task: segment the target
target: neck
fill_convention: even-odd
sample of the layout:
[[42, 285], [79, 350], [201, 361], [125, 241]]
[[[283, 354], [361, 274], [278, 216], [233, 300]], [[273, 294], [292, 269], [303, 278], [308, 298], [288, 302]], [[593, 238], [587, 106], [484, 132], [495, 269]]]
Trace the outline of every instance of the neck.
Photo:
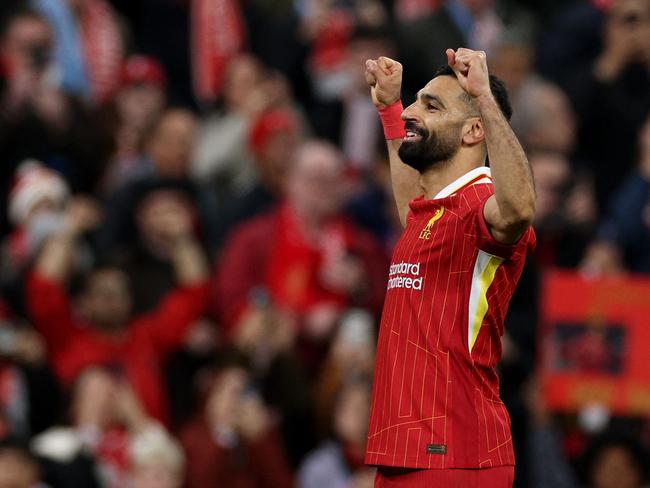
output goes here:
[[432, 199], [444, 188], [459, 178], [473, 169], [485, 165], [480, 161], [478, 162], [472, 159], [466, 159], [452, 158], [450, 160], [438, 163], [420, 175], [419, 183], [426, 199]]

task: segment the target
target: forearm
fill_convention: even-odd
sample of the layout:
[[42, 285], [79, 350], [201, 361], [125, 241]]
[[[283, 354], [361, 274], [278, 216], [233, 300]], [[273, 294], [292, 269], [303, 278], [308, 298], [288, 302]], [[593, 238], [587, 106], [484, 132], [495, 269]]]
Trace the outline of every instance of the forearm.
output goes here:
[[194, 239], [190, 237], [182, 237], [175, 243], [172, 255], [172, 259], [177, 279], [180, 284], [185, 285], [191, 285], [206, 280], [208, 276], [208, 266], [203, 252], [198, 242]]
[[402, 162], [399, 156], [398, 152], [402, 142], [400, 139], [387, 140], [388, 151], [390, 166], [391, 181], [394, 197], [398, 210], [401, 224], [405, 227], [409, 206], [409, 202], [424, 192], [420, 189], [419, 178], [419, 173]]
[[75, 234], [68, 230], [65, 230], [47, 239], [36, 261], [35, 269], [41, 276], [59, 283], [64, 283], [67, 279], [72, 262], [75, 239]]
[[494, 193], [501, 218], [505, 225], [524, 223], [529, 224], [534, 216], [535, 204], [534, 184], [531, 169], [523, 149], [509, 124], [492, 96], [476, 98], [483, 123], [494, 188]]

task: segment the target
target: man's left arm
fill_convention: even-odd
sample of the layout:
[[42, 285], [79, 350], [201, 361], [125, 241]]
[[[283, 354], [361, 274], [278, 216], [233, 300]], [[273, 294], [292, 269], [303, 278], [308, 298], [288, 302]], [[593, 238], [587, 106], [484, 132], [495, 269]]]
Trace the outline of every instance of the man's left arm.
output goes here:
[[150, 315], [152, 331], [157, 343], [164, 349], [169, 350], [179, 346], [182, 342], [189, 327], [204, 314], [207, 304], [207, 292], [208, 266], [200, 244], [192, 234], [191, 225], [189, 215], [176, 209], [165, 216], [164, 227], [168, 234], [169, 253], [175, 272], [178, 286], [167, 295], [156, 309]]
[[524, 151], [491, 92], [486, 57], [484, 52], [460, 48], [456, 53], [451, 49], [447, 51], [449, 64], [454, 70], [461, 85], [473, 98], [479, 110], [486, 141], [494, 187], [494, 194], [487, 201], [484, 207], [484, 217], [495, 240], [501, 243], [510, 244], [516, 243], [532, 223], [535, 211], [535, 194], [532, 173]]

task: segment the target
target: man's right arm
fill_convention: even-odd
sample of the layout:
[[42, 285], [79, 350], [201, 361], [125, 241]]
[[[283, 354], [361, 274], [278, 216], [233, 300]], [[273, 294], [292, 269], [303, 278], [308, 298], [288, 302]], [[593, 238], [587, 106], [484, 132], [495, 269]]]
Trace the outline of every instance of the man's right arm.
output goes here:
[[388, 152], [390, 165], [391, 179], [393, 192], [399, 215], [402, 226], [406, 227], [406, 220], [409, 209], [409, 202], [423, 193], [419, 184], [419, 173], [414, 169], [408, 166], [401, 161], [398, 152], [402, 141], [398, 139], [387, 140]]
[[[376, 60], [366, 60], [366, 80], [371, 89], [371, 97], [378, 110], [382, 110], [399, 102], [400, 98], [402, 79], [402, 67], [400, 63], [385, 57], [381, 57]], [[401, 162], [398, 152], [402, 142], [402, 138], [389, 138], [387, 142], [393, 192], [402, 225], [406, 226], [406, 219], [409, 209], [409, 202], [423, 193], [419, 183], [419, 173], [414, 169]]]
[[47, 239], [35, 263], [34, 270], [40, 275], [59, 284], [65, 285], [72, 266], [76, 241], [80, 235], [96, 226], [100, 218], [99, 211], [93, 201], [83, 197], [78, 197], [70, 203], [66, 211], [64, 227]]
[[35, 326], [45, 338], [50, 348], [63, 344], [74, 333], [74, 329], [70, 301], [65, 288], [66, 282], [72, 266], [76, 241], [79, 235], [95, 226], [99, 218], [98, 210], [92, 202], [83, 198], [79, 198], [70, 203], [66, 216], [65, 226], [45, 242], [36, 260], [34, 267], [28, 277], [26, 285], [26, 298], [29, 315]]

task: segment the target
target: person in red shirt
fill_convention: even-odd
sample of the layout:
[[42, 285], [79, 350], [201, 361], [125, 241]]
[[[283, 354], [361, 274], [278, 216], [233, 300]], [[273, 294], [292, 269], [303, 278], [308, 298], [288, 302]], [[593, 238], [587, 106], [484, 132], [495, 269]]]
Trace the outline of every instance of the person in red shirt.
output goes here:
[[70, 386], [82, 370], [91, 365], [99, 365], [107, 367], [126, 380], [138, 395], [149, 415], [163, 422], [168, 422], [168, 407], [162, 380], [162, 370], [166, 356], [183, 343], [188, 328], [201, 317], [206, 306], [208, 269], [200, 246], [192, 234], [190, 214], [181, 206], [169, 204], [156, 216], [156, 223], [164, 232], [179, 285], [167, 295], [153, 311], [141, 316], [131, 317], [131, 298], [126, 275], [122, 270], [110, 266], [97, 268], [88, 275], [78, 303], [79, 307], [74, 308], [65, 287], [73, 255], [74, 244], [78, 235], [94, 225], [96, 218], [86, 205], [73, 205], [68, 214], [65, 228], [46, 242], [27, 280], [26, 297], [29, 314], [36, 328], [44, 337], [55, 374], [65, 384]]
[[283, 488], [293, 486], [293, 476], [270, 410], [264, 403], [246, 366], [235, 356], [231, 357], [226, 353], [221, 360], [225, 361], [208, 381], [208, 390], [203, 407], [181, 432], [180, 438], [187, 456], [187, 488], [217, 487], [248, 488]]
[[[511, 112], [504, 84], [488, 73], [485, 53], [462, 48], [447, 51], [448, 62], [418, 94], [415, 102], [404, 110], [400, 101], [402, 66], [386, 57], [366, 61], [366, 76], [374, 103], [380, 112], [388, 144], [394, 193], [404, 230], [392, 257], [378, 343], [370, 422], [365, 462], [378, 467], [375, 487], [426, 486], [500, 488], [512, 487], [514, 476], [514, 457], [508, 412], [499, 397], [499, 382], [495, 367], [500, 357], [505, 314], [523, 267], [527, 252], [534, 246], [535, 238], [531, 226], [535, 211], [533, 182], [526, 156], [507, 121]], [[484, 165], [489, 155], [490, 169]]]
[[[379, 311], [382, 303], [386, 261], [379, 245], [373, 237], [352, 223], [342, 212], [346, 184], [342, 154], [329, 143], [314, 140], [302, 143], [298, 148], [288, 171], [284, 200], [267, 213], [244, 222], [232, 232], [217, 263], [213, 291], [215, 312], [240, 348], [246, 351], [251, 342], [259, 342], [266, 350], [281, 329], [289, 327], [298, 334], [302, 359], [316, 370], [321, 358], [314, 360], [313, 349], [328, 343], [339, 319], [348, 306], [360, 306]], [[291, 326], [266, 325], [283, 321]], [[279, 320], [269, 315], [282, 316], [288, 320]]]

